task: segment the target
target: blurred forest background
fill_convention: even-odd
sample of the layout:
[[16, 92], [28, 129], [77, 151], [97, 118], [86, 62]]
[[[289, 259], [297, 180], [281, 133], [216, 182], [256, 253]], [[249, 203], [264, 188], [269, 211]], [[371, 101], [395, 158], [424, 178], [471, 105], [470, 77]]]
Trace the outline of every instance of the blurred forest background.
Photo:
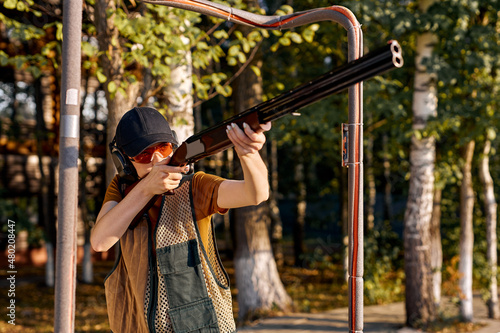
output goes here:
[[[459, 307], [461, 321], [473, 322], [472, 291], [480, 292], [492, 318], [500, 318], [497, 283], [497, 203], [500, 174], [497, 131], [500, 119], [495, 113], [499, 106], [500, 1], [426, 0], [275, 1], [235, 0], [224, 4], [264, 15], [277, 15], [339, 4], [351, 10], [363, 26], [365, 55], [395, 38], [402, 45], [405, 67], [364, 82], [364, 153], [365, 305], [405, 300], [409, 326], [427, 327], [438, 319], [441, 296], [451, 296]], [[89, 233], [100, 208], [108, 182], [115, 171], [105, 155], [119, 117], [135, 105], [154, 106], [164, 114], [183, 139], [226, 118], [347, 63], [347, 35], [340, 25], [322, 21], [291, 30], [275, 31], [248, 28], [192, 12], [143, 3], [137, 0], [84, 0], [83, 5], [80, 140], [79, 228], [79, 291], [94, 285], [93, 294], [102, 289], [102, 279], [111, 267], [114, 253], [94, 253], [89, 246]], [[346, 305], [347, 170], [341, 167], [341, 122], [347, 122], [347, 93], [339, 93], [302, 110], [300, 117], [287, 116], [274, 123], [263, 155], [269, 166], [272, 191], [270, 201], [260, 206], [239, 210], [215, 219], [221, 251], [231, 276], [240, 321], [285, 310], [317, 311]], [[56, 234], [58, 145], [61, 95], [62, 0], [1, 0], [0, 13], [0, 163], [1, 269], [7, 267], [7, 219], [16, 221], [18, 265], [26, 264], [25, 273], [38, 266], [45, 272], [44, 287], [38, 291], [49, 295], [54, 284], [54, 252]], [[238, 168], [231, 149], [196, 163], [196, 169], [228, 177], [238, 177]], [[256, 276], [260, 284], [243, 291], [243, 280]], [[90, 331], [106, 330], [105, 311]], [[249, 258], [255, 263], [243, 275], [238, 267], [248, 266]], [[106, 309], [102, 296], [92, 307]], [[36, 319], [52, 325], [50, 316]], [[269, 286], [273, 293], [258, 293]]]

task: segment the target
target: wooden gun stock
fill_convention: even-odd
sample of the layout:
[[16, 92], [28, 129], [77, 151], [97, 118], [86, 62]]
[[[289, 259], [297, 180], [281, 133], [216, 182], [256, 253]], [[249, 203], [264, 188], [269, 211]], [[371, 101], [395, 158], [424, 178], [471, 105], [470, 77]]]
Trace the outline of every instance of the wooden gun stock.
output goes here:
[[[324, 98], [365, 80], [381, 74], [389, 70], [403, 66], [403, 59], [400, 44], [396, 41], [390, 41], [387, 45], [345, 65], [331, 71], [311, 81], [282, 94], [270, 100], [257, 105], [218, 124], [202, 131], [190, 137], [176, 149], [169, 163], [174, 166], [182, 166], [193, 163], [199, 160], [230, 148], [233, 146], [226, 133], [226, 128], [230, 123], [235, 123], [241, 127], [243, 123], [247, 123], [254, 131], [258, 130], [261, 124], [276, 120], [284, 116], [316, 102]], [[151, 207], [157, 199], [157, 196], [150, 201]], [[137, 216], [135, 220], [143, 215]]]

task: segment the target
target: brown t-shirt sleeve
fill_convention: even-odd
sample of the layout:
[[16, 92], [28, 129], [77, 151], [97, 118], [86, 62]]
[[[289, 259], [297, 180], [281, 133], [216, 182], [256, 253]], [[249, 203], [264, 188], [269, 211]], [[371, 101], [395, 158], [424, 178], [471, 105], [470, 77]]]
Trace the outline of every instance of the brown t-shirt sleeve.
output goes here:
[[119, 189], [118, 180], [118, 175], [115, 175], [108, 187], [104, 198], [103, 204], [109, 201], [112, 201], [119, 202], [122, 200], [122, 196]]
[[211, 216], [216, 213], [223, 214], [227, 213], [228, 209], [220, 208], [217, 204], [219, 186], [225, 179], [214, 175], [210, 175], [203, 172], [197, 172], [194, 176], [192, 182], [193, 203], [195, 210], [196, 218], [198, 221]]
[[220, 185], [225, 179], [217, 176], [206, 174], [203, 172], [198, 172], [193, 176], [192, 185], [193, 202], [196, 218], [201, 239], [205, 247], [209, 246], [209, 229], [211, 226], [211, 216], [216, 213], [223, 214], [227, 213], [228, 209], [219, 208], [217, 204], [218, 190]]

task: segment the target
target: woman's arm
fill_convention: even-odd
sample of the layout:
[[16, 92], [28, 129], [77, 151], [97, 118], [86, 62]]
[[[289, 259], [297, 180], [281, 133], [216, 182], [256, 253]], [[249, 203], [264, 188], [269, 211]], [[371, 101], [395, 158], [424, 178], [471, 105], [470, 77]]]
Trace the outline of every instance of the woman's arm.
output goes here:
[[102, 252], [106, 251], [114, 245], [121, 237], [125, 232], [133, 219], [151, 199], [156, 194], [161, 194], [178, 186], [182, 176], [180, 173], [183, 169], [180, 167], [167, 166], [168, 160], [157, 164], [152, 168], [150, 173], [135, 186], [119, 203], [115, 201], [109, 201], [104, 204], [101, 209], [96, 220], [96, 223], [91, 232], [91, 236], [90, 241], [93, 249], [98, 252]]
[[233, 143], [240, 160], [243, 171], [244, 180], [225, 180], [219, 187], [217, 203], [220, 208], [235, 208], [247, 206], [256, 205], [268, 199], [269, 195], [269, 190], [268, 173], [267, 168], [259, 153], [263, 146], [266, 140], [265, 136], [263, 132], [271, 129], [271, 123], [261, 125], [262, 130], [255, 132], [250, 127], [245, 124], [243, 130], [235, 125], [228, 127], [227, 133], [229, 138]]

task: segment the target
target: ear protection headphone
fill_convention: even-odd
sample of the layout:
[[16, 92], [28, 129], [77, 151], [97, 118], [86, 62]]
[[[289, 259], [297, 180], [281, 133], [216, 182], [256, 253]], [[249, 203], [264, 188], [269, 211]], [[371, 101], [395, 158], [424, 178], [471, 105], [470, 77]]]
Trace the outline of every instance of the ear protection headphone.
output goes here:
[[136, 171], [129, 158], [125, 155], [123, 153], [120, 149], [116, 144], [116, 140], [114, 137], [109, 146], [110, 151], [112, 160], [117, 170], [120, 177], [124, 180], [134, 182], [138, 180], [138, 176]]
[[[113, 162], [117, 170], [119, 175], [123, 180], [133, 182], [137, 181], [139, 178], [136, 170], [130, 160], [121, 150], [116, 144], [116, 139], [115, 136], [111, 142], [110, 141], [109, 147], [112, 159]], [[171, 131], [176, 141], [178, 141], [177, 135], [175, 131]], [[174, 151], [178, 146], [174, 145]], [[192, 171], [192, 165], [190, 169]]]

